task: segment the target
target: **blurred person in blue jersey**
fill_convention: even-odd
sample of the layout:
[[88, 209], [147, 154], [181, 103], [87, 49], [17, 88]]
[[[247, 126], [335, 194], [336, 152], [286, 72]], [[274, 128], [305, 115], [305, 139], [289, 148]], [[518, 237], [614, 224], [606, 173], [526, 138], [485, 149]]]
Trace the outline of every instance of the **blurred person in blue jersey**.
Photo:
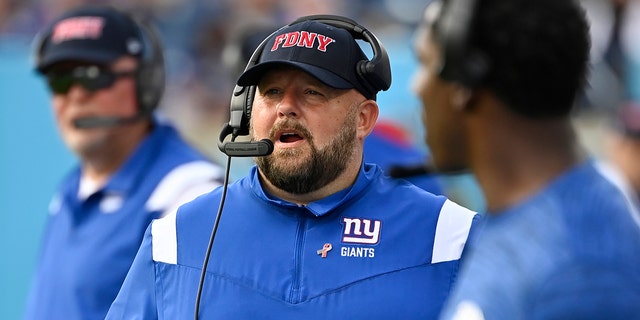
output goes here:
[[135, 256], [149, 222], [174, 210], [181, 204], [220, 185], [223, 171], [186, 142], [169, 122], [154, 113], [164, 90], [164, 64], [161, 44], [152, 26], [114, 8], [105, 6], [80, 6], [62, 14], [41, 32], [35, 43], [35, 69], [43, 76], [50, 90], [54, 117], [63, 141], [79, 160], [78, 165], [64, 178], [50, 204], [48, 220], [43, 234], [42, 245], [26, 311], [26, 319], [103, 319], [115, 297]]
[[589, 61], [590, 39], [588, 22], [578, 2], [569, 0], [443, 0], [428, 5], [415, 40], [415, 49], [421, 65], [415, 77], [414, 89], [423, 102], [423, 117], [428, 133], [425, 138], [431, 150], [436, 169], [443, 172], [472, 169], [486, 198], [487, 218], [469, 247], [456, 284], [442, 314], [441, 319], [640, 319], [640, 230], [622, 193], [598, 171], [594, 158], [580, 144], [570, 118], [575, 99], [585, 83]]
[[[469, 235], [479, 215], [439, 195], [432, 194], [401, 179], [391, 179], [383, 174], [379, 166], [363, 162], [364, 139], [371, 133], [378, 117], [377, 94], [392, 85], [389, 61], [383, 46], [371, 32], [351, 19], [339, 16], [311, 16], [301, 18], [269, 35], [256, 50], [237, 82], [230, 108], [232, 117], [221, 133], [233, 132], [231, 137], [249, 135], [252, 142], [225, 142], [220, 145], [227, 155], [252, 152], [256, 164], [246, 176], [180, 207], [176, 214], [153, 221], [122, 287], [106, 318], [183, 319], [191, 317], [206, 319], [432, 319], [438, 315], [456, 277], [460, 260]], [[357, 38], [376, 48], [370, 60], [359, 46]]]

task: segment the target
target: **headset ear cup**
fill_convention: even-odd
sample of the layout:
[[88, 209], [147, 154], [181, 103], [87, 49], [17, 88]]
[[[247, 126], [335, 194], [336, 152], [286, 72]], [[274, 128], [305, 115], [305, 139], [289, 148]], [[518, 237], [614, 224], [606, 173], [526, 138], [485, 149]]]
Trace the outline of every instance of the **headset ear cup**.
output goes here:
[[373, 78], [375, 77], [373, 70], [375, 67], [370, 61], [366, 60], [362, 60], [357, 62], [356, 68], [357, 74], [360, 80], [365, 86], [370, 93], [374, 93], [377, 91], [378, 85]]
[[364, 60], [358, 62], [357, 67], [358, 74], [371, 91], [371, 92], [375, 92], [389, 89], [391, 82], [391, 72], [389, 63], [376, 63], [373, 61], [368, 61]]
[[40, 66], [41, 62], [44, 55], [44, 51], [48, 32], [41, 32], [36, 35], [32, 47], [33, 52], [32, 59], [33, 65], [37, 70]]
[[491, 61], [484, 53], [471, 45], [471, 35], [478, 4], [478, 0], [451, 0], [442, 6], [440, 13], [437, 19], [438, 27], [438, 38], [442, 48], [442, 55], [443, 59], [439, 74], [442, 79], [457, 82], [471, 88], [477, 87], [482, 84], [490, 71], [491, 67]]
[[229, 124], [233, 131], [234, 135], [249, 135], [249, 125], [254, 93], [255, 93], [255, 86], [243, 87], [236, 85], [230, 104], [230, 119]]
[[143, 42], [145, 52], [140, 60], [140, 64], [136, 79], [136, 89], [138, 97], [138, 102], [141, 113], [150, 115], [159, 103], [165, 88], [165, 71], [163, 51], [160, 38], [153, 26], [142, 21], [133, 19], [138, 25]]
[[[157, 63], [149, 63], [149, 65], [144, 65], [141, 69], [138, 73], [137, 85], [138, 89], [140, 107], [143, 112], [150, 114], [156, 108], [159, 103], [164, 90], [165, 82], [164, 68], [157, 65]], [[145, 64], [149, 62], [142, 62]]]
[[255, 98], [256, 86], [250, 86], [247, 91], [245, 100], [243, 116], [243, 128], [244, 132], [247, 132], [244, 134], [249, 134], [251, 115], [254, 99]]
[[467, 54], [468, 58], [466, 60], [464, 68], [465, 73], [464, 78], [466, 81], [462, 84], [472, 87], [476, 87], [483, 83], [491, 67], [490, 65], [490, 61], [486, 55], [481, 52], [477, 50], [472, 50]]

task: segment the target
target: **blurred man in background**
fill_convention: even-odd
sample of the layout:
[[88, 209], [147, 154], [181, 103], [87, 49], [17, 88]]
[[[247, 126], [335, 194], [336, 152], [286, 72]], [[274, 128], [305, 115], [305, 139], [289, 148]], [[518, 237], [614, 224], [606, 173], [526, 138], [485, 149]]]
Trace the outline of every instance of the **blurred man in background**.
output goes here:
[[57, 126], [66, 145], [79, 158], [79, 164], [62, 182], [51, 203], [36, 272], [27, 306], [26, 319], [103, 319], [118, 291], [138, 249], [144, 231], [151, 220], [163, 216], [200, 194], [211, 190], [220, 183], [221, 169], [184, 141], [170, 124], [154, 114], [164, 89], [164, 63], [161, 45], [151, 26], [141, 23], [124, 12], [105, 6], [82, 6], [66, 12], [43, 30], [35, 48], [36, 70], [45, 78], [51, 92], [51, 101]]
[[426, 137], [437, 169], [443, 172], [472, 169], [486, 198], [487, 218], [476, 240], [472, 242], [453, 292], [441, 316], [445, 319], [637, 319], [640, 300], [640, 230], [621, 192], [597, 170], [594, 159], [579, 144], [570, 116], [576, 98], [585, 83], [589, 61], [589, 27], [583, 10], [576, 1], [540, 0], [443, 0], [428, 6], [415, 43], [421, 66], [415, 78], [415, 90], [423, 102], [423, 119], [428, 132]]

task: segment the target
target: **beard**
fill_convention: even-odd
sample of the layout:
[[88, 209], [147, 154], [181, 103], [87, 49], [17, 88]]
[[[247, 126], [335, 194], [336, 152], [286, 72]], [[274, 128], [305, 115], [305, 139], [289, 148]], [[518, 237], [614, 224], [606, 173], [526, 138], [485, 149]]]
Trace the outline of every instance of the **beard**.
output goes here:
[[330, 141], [326, 147], [320, 150], [315, 145], [312, 135], [308, 130], [300, 125], [289, 120], [272, 129], [270, 135], [272, 139], [279, 127], [285, 126], [294, 129], [302, 134], [307, 140], [311, 150], [308, 156], [304, 157], [305, 150], [277, 150], [271, 155], [254, 159], [263, 174], [274, 186], [291, 194], [306, 194], [318, 190], [333, 181], [344, 172], [355, 151], [356, 123], [357, 108], [352, 107], [339, 132]]

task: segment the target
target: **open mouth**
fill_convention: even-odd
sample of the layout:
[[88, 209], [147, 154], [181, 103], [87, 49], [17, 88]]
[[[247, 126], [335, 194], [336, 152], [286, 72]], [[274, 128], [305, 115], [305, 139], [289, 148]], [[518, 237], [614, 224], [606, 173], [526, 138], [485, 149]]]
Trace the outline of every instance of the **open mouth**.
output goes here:
[[284, 132], [280, 134], [278, 141], [285, 143], [291, 143], [305, 139], [302, 136], [297, 133], [293, 132]]

